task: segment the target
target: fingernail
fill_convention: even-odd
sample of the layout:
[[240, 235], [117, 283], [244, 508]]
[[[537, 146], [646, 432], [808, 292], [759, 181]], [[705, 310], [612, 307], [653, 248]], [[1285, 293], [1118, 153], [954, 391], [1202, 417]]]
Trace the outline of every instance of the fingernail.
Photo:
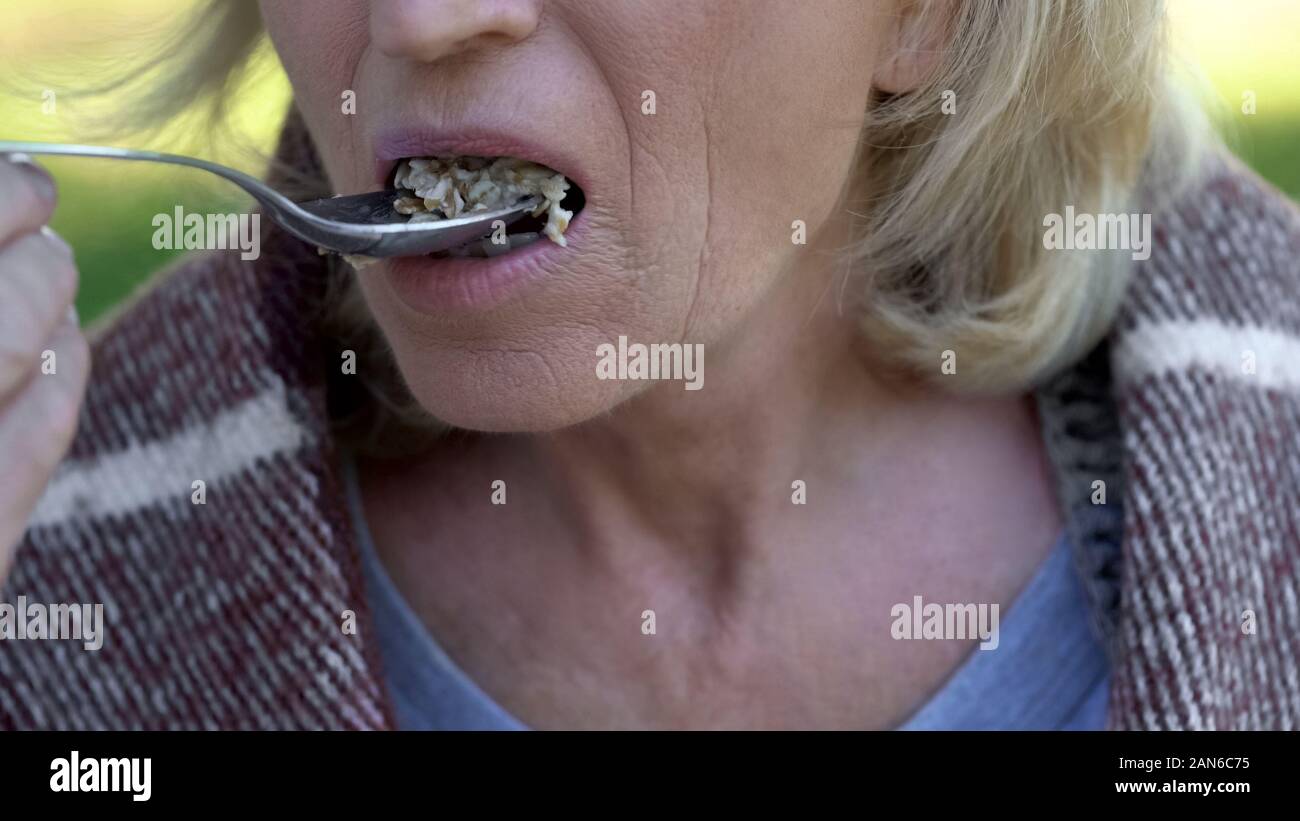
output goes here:
[[28, 155], [20, 153], [8, 154], [8, 159], [15, 167], [26, 173], [37, 189], [40, 196], [48, 202], [55, 202], [57, 195], [57, 190], [53, 178], [44, 168], [33, 161]]
[[73, 325], [79, 327], [79, 316], [75, 306], [75, 304], [70, 304], [67, 311], [66, 320]]
[[71, 246], [56, 232], [47, 225], [43, 225], [40, 230], [42, 235], [54, 242], [67, 252], [70, 256], [73, 253]]

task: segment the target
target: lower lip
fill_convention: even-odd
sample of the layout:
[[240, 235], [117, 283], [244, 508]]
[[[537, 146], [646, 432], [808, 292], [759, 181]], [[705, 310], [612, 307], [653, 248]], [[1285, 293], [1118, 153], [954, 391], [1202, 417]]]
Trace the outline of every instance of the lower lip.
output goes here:
[[510, 300], [545, 279], [559, 267], [564, 254], [574, 254], [581, 240], [583, 212], [574, 219], [565, 235], [569, 246], [561, 247], [544, 236], [527, 246], [496, 257], [433, 258], [426, 256], [392, 258], [383, 265], [388, 281], [402, 302], [419, 313], [434, 314], [489, 310]]

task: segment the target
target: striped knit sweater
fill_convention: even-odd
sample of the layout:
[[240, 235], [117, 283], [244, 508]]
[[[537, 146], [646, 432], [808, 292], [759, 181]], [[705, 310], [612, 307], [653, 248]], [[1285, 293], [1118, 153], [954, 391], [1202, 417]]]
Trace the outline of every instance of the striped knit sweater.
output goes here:
[[[107, 636], [97, 652], [70, 641], [0, 641], [0, 728], [385, 728], [392, 725], [369, 627], [363, 586], [326, 409], [327, 374], [337, 369], [337, 354], [312, 321], [325, 295], [315, 251], [272, 231], [256, 264], [225, 255], [200, 257], [169, 274], [94, 343], [94, 371], [76, 440], [35, 512], [0, 601], [104, 603]], [[1115, 729], [1300, 728], [1300, 217], [1289, 203], [1234, 166], [1220, 166], [1175, 207], [1156, 215], [1153, 254], [1138, 266], [1124, 308], [1109, 338], [1088, 357], [1038, 391], [1044, 436], [1056, 468], [1060, 500], [1114, 670], [1108, 724]], [[206, 482], [206, 504], [192, 503], [194, 481]], [[1106, 504], [1094, 504], [1096, 481], [1106, 482]], [[359, 630], [342, 630], [347, 610], [355, 614]]]

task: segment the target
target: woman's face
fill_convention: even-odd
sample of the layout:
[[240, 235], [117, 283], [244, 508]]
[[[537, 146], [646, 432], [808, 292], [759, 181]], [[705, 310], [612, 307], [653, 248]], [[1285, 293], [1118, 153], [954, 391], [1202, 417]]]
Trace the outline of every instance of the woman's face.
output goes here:
[[[322, 0], [309, 4], [262, 0], [262, 13], [337, 194], [380, 189], [397, 159], [447, 153], [515, 156], [552, 166], [582, 187], [587, 205], [569, 229], [567, 249], [543, 242], [498, 258], [456, 265], [433, 259], [377, 264], [360, 274], [364, 295], [418, 401], [436, 417], [462, 428], [503, 431], [544, 431], [580, 422], [609, 410], [651, 384], [682, 391], [682, 384], [599, 379], [599, 347], [608, 343], [702, 343], [705, 357], [736, 339], [780, 280], [809, 265], [820, 232], [832, 223], [854, 157], [877, 51], [875, 6], [858, 0], [711, 2], [668, 0]], [[794, 221], [806, 224], [807, 245], [794, 242]]]

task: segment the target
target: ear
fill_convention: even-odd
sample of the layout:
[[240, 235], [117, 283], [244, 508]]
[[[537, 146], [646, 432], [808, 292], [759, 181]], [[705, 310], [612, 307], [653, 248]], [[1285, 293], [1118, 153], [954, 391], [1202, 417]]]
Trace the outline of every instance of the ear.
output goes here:
[[945, 0], [900, 0], [878, 18], [882, 27], [877, 65], [873, 76], [873, 85], [880, 90], [892, 94], [905, 93], [915, 90], [938, 68], [947, 42], [954, 4]]

